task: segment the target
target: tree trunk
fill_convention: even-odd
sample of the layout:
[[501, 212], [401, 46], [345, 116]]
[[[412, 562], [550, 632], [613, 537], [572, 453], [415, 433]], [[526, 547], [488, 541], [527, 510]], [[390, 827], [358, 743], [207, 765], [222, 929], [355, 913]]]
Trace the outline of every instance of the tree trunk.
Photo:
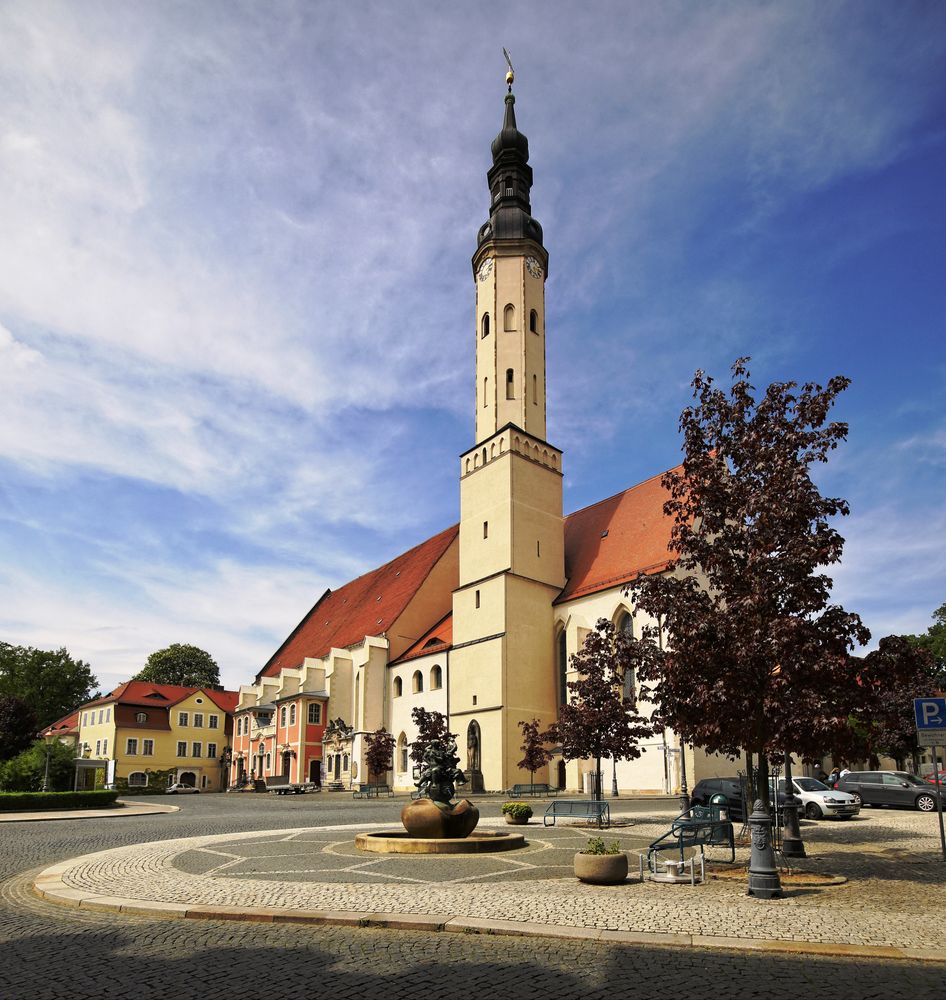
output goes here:
[[771, 804], [769, 790], [769, 769], [767, 757], [761, 749], [758, 755], [757, 782], [758, 787], [757, 794], [767, 811], [771, 811]]
[[754, 802], [755, 796], [755, 778], [753, 766], [753, 756], [752, 751], [747, 749], [745, 753], [746, 781], [746, 807], [745, 816], [746, 820], [751, 811], [751, 806]]

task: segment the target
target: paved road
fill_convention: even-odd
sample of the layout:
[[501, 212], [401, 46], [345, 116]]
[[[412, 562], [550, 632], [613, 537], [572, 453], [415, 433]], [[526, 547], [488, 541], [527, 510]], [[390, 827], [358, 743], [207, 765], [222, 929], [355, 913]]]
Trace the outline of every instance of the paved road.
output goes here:
[[[178, 799], [182, 813], [143, 818], [9, 824], [0, 833], [0, 1000], [59, 998], [215, 998], [265, 997], [269, 1000], [423, 997], [427, 998], [510, 995], [518, 998], [677, 997], [699, 988], [738, 997], [814, 996], [830, 998], [941, 998], [944, 966], [803, 956], [797, 957], [604, 945], [590, 942], [282, 925], [216, 921], [160, 921], [63, 909], [33, 897], [27, 875], [49, 864], [95, 850], [152, 840], [259, 829], [353, 822], [383, 823], [391, 819], [392, 803], [354, 803], [335, 798], [316, 799], [206, 796]], [[482, 808], [486, 815], [498, 813], [498, 802]]]

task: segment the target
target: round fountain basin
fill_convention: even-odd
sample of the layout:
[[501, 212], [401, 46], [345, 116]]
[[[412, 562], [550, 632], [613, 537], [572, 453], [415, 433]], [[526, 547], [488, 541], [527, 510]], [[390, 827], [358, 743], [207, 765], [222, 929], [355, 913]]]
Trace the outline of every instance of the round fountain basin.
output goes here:
[[382, 831], [384, 832], [358, 834], [355, 839], [355, 846], [362, 850], [378, 853], [424, 854], [473, 854], [488, 853], [518, 849], [526, 844], [525, 835], [501, 831], [477, 831], [464, 838], [423, 838], [415, 837], [405, 831]]

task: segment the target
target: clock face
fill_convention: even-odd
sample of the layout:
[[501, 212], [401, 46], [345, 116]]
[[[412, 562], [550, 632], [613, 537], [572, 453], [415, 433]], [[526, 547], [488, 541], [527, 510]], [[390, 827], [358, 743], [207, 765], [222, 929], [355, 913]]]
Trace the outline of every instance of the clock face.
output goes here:
[[485, 281], [491, 274], [493, 267], [493, 259], [491, 258], [484, 259], [479, 268], [477, 273], [479, 281]]
[[532, 276], [539, 279], [543, 277], [543, 270], [539, 261], [534, 256], [529, 256], [525, 262], [527, 269]]

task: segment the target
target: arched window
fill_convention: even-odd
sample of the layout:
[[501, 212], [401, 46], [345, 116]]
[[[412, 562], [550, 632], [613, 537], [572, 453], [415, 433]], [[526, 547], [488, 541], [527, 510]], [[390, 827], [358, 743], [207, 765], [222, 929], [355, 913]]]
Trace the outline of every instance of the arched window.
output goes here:
[[538, 333], [538, 319], [536, 310], [532, 309], [530, 312], [529, 328], [531, 333]]
[[512, 304], [508, 304], [504, 310], [504, 331], [512, 332], [516, 330], [515, 317], [515, 308]]
[[348, 754], [343, 754], [343, 760], [342, 769], [348, 772], [349, 768], [350, 759]]
[[403, 690], [403, 682], [401, 677], [395, 676], [393, 683], [393, 693], [394, 697], [401, 697]]
[[482, 318], [481, 327], [481, 337], [485, 338], [489, 335], [490, 329], [490, 318], [488, 313], [485, 313]]
[[558, 638], [557, 653], [557, 662], [559, 678], [558, 692], [560, 705], [567, 703], [567, 641], [564, 627], [559, 634]]
[[[632, 702], [636, 701], [636, 680], [634, 668], [628, 668], [624, 674], [623, 683], [623, 697]], [[634, 634], [633, 617], [629, 612], [624, 611], [618, 616], [617, 627], [617, 631], [625, 634], [632, 638]]]
[[423, 691], [423, 677], [420, 671], [418, 670], [414, 672], [412, 679], [412, 689], [413, 693], [419, 693]]
[[439, 665], [435, 665], [431, 668], [430, 675], [430, 690], [437, 690], [442, 688], [442, 669]]
[[129, 774], [127, 781], [129, 787], [147, 787], [148, 783], [148, 775], [144, 772], [138, 771]]
[[506, 396], [507, 400], [515, 399], [514, 392], [514, 373], [513, 369], [506, 369]]
[[407, 742], [405, 733], [402, 731], [397, 740], [398, 770], [403, 773], [409, 771], [409, 763]]
[[296, 704], [294, 703], [290, 705], [289, 718], [289, 725], [292, 726], [296, 724], [296, 715], [297, 711]]

